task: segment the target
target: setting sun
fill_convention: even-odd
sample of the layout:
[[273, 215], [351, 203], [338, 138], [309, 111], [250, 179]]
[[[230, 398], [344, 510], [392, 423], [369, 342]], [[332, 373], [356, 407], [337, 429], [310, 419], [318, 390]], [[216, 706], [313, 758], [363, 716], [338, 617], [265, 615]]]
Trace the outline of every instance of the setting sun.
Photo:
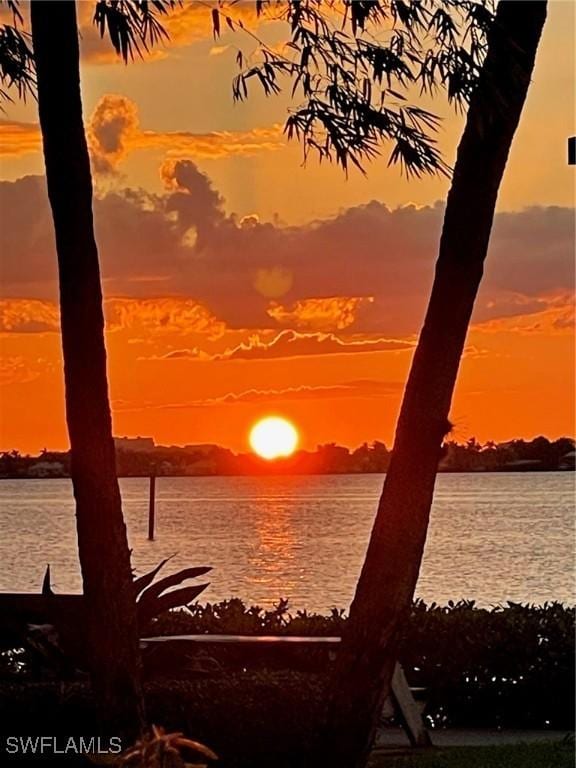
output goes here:
[[268, 417], [257, 422], [251, 430], [249, 438], [250, 444], [255, 453], [265, 459], [272, 459], [289, 456], [294, 452], [297, 446], [299, 437], [295, 426], [286, 419], [279, 417]]

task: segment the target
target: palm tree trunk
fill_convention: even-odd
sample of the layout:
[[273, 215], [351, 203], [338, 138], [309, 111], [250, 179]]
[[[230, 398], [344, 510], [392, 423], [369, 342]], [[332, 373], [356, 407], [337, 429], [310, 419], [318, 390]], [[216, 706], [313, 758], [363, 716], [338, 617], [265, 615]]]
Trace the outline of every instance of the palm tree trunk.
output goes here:
[[139, 674], [138, 640], [129, 551], [116, 472], [107, 381], [103, 310], [97, 247], [94, 235], [92, 208], [92, 184], [88, 152], [83, 124], [80, 88], [78, 33], [75, 1], [31, 0], [32, 35], [37, 74], [38, 100], [49, 196], [54, 222], [59, 271], [61, 324], [65, 381], [66, 415], [71, 448], [71, 473], [75, 498], [79, 555], [86, 601], [92, 685], [97, 704], [108, 728], [127, 734], [138, 730], [143, 720]]
[[546, 12], [546, 0], [502, 0], [498, 6], [495, 25], [488, 39], [489, 47], [479, 82], [471, 100], [447, 202], [434, 283], [425, 321], [414, 357], [400, 413], [391, 460], [365, 560], [351, 608], [348, 627], [338, 661], [328, 715], [327, 744], [331, 759], [326, 764], [348, 768], [364, 765], [383, 702], [388, 693], [397, 650], [399, 628], [410, 608], [422, 559], [442, 442], [449, 429], [449, 410], [472, 311], [483, 271], [499, 188], [526, 96]]

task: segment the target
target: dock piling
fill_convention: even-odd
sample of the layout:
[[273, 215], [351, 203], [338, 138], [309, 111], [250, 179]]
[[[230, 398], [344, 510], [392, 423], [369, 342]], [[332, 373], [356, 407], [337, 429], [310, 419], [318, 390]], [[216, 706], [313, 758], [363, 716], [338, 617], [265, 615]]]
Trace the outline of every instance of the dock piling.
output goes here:
[[149, 498], [149, 508], [148, 531], [148, 540], [154, 540], [155, 518], [155, 491], [156, 479], [155, 475], [150, 475]]

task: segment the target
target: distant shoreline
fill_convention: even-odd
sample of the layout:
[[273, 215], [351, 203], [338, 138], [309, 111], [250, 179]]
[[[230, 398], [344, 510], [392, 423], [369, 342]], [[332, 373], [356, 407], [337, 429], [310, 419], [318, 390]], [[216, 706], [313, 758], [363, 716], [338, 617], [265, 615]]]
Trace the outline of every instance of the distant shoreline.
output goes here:
[[[283, 477], [320, 477], [363, 476], [370, 475], [385, 476], [387, 472], [367, 472], [277, 472], [214, 474], [216, 473], [194, 474], [155, 474], [154, 477], [167, 479], [182, 478], [194, 479], [199, 478], [233, 478], [243, 477], [260, 478]], [[525, 468], [466, 469], [439, 469], [437, 474], [471, 474], [475, 475], [484, 474], [547, 474], [551, 473], [562, 474], [574, 472], [574, 468], [554, 469], [529, 467]], [[71, 479], [70, 475], [40, 477], [36, 476], [28, 476], [0, 476], [0, 480], [67, 480]], [[151, 474], [124, 474], [117, 475], [118, 479], [149, 479]]]
[[[287, 456], [269, 460], [252, 453], [238, 453], [214, 444], [206, 444], [179, 446], [157, 446], [152, 438], [115, 438], [116, 456], [116, 469], [119, 477], [210, 477], [309, 476], [383, 474], [388, 471], [393, 453], [383, 442], [365, 443], [353, 450], [333, 443], [319, 445], [314, 451], [298, 450]], [[573, 438], [565, 437], [552, 441], [541, 436], [529, 441], [518, 439], [499, 444], [492, 442], [482, 444], [472, 438], [462, 445], [454, 441], [445, 442], [439, 451], [438, 471], [442, 473], [523, 472], [572, 471], [576, 464], [576, 444]], [[36, 456], [22, 455], [16, 450], [0, 452], [0, 478], [12, 479], [57, 478], [69, 477], [71, 472], [71, 457], [69, 451], [63, 452], [44, 450]], [[418, 452], [415, 445], [414, 458], [416, 463]]]

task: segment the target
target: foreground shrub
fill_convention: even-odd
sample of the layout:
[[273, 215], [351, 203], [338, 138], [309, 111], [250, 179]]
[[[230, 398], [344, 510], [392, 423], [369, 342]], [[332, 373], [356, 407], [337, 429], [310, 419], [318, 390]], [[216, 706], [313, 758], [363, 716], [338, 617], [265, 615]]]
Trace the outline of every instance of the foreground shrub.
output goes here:
[[[432, 726], [572, 729], [574, 720], [574, 609], [554, 602], [541, 607], [511, 604], [491, 609], [478, 608], [471, 600], [440, 606], [415, 602], [403, 633], [399, 655], [411, 685], [425, 688], [425, 715]], [[249, 738], [270, 746], [284, 736], [301, 745], [317, 732], [334, 654], [291, 646], [288, 654], [277, 653], [271, 644], [266, 650], [210, 646], [198, 649], [170, 643], [153, 646], [146, 655], [148, 716], [168, 729], [191, 733], [220, 753], [232, 755], [231, 746]], [[42, 684], [23, 653], [4, 654], [4, 669], [0, 669], [0, 724], [11, 734], [20, 723], [27, 734], [35, 722], [41, 732], [51, 733], [58, 723], [65, 723], [68, 733], [82, 732], [93, 719], [88, 688], [77, 681], [63, 684], [61, 677]], [[165, 613], [153, 622], [150, 634], [211, 634], [337, 636], [345, 629], [346, 615], [336, 610], [325, 616], [303, 612], [291, 614], [286, 600], [270, 611], [244, 605], [239, 599], [214, 604], [192, 605], [189, 609]]]
[[[426, 688], [426, 715], [430, 724], [436, 726], [547, 728], [571, 728], [574, 721], [573, 681], [574, 677], [574, 609], [555, 602], [537, 606], [510, 603], [490, 609], [478, 608], [473, 601], [450, 602], [444, 606], [416, 601], [402, 635], [399, 656], [411, 685]], [[183, 611], [171, 612], [160, 617], [153, 626], [154, 634], [211, 634], [335, 636], [342, 634], [346, 620], [344, 613], [335, 609], [327, 616], [301, 611], [291, 615], [287, 601], [283, 600], [272, 610], [246, 606], [238, 598], [214, 604], [194, 605]]]
[[574, 677], [574, 610], [555, 602], [540, 607], [510, 603], [490, 610], [477, 608], [473, 601], [461, 601], [444, 607], [416, 602], [402, 641], [400, 656], [412, 684], [425, 686], [428, 692], [426, 713], [434, 724], [457, 726], [542, 728], [571, 728], [574, 721], [573, 681]]

